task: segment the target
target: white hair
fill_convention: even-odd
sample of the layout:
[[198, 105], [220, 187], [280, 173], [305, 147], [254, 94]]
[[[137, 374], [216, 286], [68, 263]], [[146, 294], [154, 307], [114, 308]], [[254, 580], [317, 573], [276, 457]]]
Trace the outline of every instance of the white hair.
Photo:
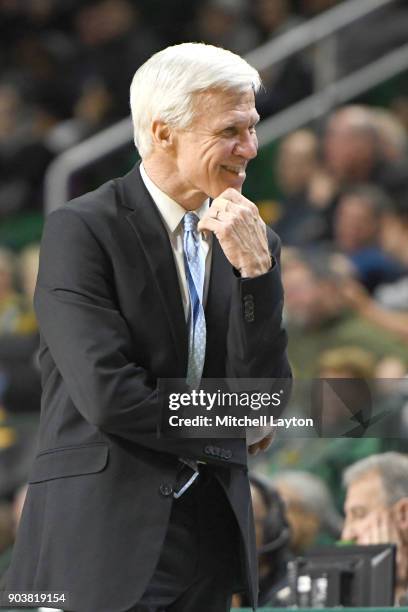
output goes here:
[[382, 482], [386, 496], [387, 504], [392, 505], [401, 499], [408, 496], [408, 456], [397, 452], [391, 451], [383, 453], [371, 455], [358, 461], [346, 468], [343, 474], [343, 483], [346, 488], [363, 477], [367, 474], [374, 471], [378, 473]]
[[194, 116], [194, 94], [217, 88], [239, 92], [244, 92], [251, 89], [256, 93], [261, 85], [260, 74], [241, 57], [227, 50], [202, 43], [184, 43], [169, 47], [155, 54], [136, 71], [130, 89], [130, 102], [134, 131], [134, 141], [141, 157], [144, 158], [150, 153], [152, 145], [151, 126], [153, 120], [160, 119], [172, 126], [184, 128], [189, 126]]
[[300, 470], [284, 470], [270, 477], [272, 484], [279, 490], [279, 485], [281, 484], [287, 487], [296, 494], [299, 502], [304, 509], [316, 515], [319, 519], [322, 526], [334, 534], [338, 534], [342, 527], [342, 519], [335, 507], [330, 490], [322, 478], [314, 474]]

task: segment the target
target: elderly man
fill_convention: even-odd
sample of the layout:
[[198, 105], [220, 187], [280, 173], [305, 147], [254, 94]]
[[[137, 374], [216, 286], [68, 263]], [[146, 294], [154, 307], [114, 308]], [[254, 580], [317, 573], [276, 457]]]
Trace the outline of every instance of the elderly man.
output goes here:
[[397, 567], [395, 591], [395, 599], [397, 604], [401, 596], [405, 595], [408, 587], [408, 456], [395, 452], [388, 452], [383, 454], [371, 455], [349, 466], [344, 473], [343, 478], [346, 489], [346, 497], [344, 506], [345, 516], [345, 522], [343, 527], [342, 538], [361, 545], [387, 543], [394, 543], [397, 547]]
[[[257, 154], [255, 94], [260, 85], [259, 74], [238, 56], [215, 47], [192, 43], [166, 48], [152, 57], [136, 72], [130, 89], [135, 141], [143, 162], [126, 175], [58, 209], [46, 221], [35, 302], [42, 338], [43, 405], [38, 456], [34, 465], [7, 586], [7, 590], [66, 591], [69, 599], [64, 608], [78, 612], [215, 612], [228, 610], [232, 592], [247, 590], [256, 606], [257, 581], [254, 536], [244, 440], [175, 439], [156, 436], [159, 413], [158, 379], [185, 378], [190, 388], [198, 388], [201, 377], [289, 377], [285, 333], [281, 326], [282, 293], [279, 268], [279, 238], [265, 227], [254, 204], [241, 195], [247, 164]], [[269, 437], [252, 444], [250, 453], [268, 447]]]

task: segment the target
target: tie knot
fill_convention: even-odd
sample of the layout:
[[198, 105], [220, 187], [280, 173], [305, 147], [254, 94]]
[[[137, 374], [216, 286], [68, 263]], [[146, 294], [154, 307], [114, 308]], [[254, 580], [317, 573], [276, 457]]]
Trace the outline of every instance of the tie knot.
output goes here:
[[183, 221], [184, 227], [184, 231], [191, 231], [195, 232], [197, 229], [197, 225], [199, 221], [199, 220], [198, 216], [194, 213], [193, 212], [189, 212], [184, 215]]

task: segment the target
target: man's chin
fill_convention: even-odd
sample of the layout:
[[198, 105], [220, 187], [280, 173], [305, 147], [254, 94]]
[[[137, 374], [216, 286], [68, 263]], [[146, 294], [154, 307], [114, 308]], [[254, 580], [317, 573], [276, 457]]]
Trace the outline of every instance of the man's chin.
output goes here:
[[245, 173], [231, 177], [232, 178], [227, 181], [228, 183], [228, 187], [231, 187], [240, 192], [242, 191], [243, 185], [245, 181], [246, 175]]
[[211, 193], [208, 194], [211, 199], [215, 199], [221, 195], [225, 191], [231, 188], [241, 193], [243, 188], [244, 180], [237, 177], [240, 180], [225, 180], [214, 182], [211, 188]]
[[232, 181], [223, 182], [222, 187], [220, 187], [219, 195], [229, 188], [231, 188], [241, 193], [242, 191], [244, 180], [234, 180], [236, 181], [230, 180]]

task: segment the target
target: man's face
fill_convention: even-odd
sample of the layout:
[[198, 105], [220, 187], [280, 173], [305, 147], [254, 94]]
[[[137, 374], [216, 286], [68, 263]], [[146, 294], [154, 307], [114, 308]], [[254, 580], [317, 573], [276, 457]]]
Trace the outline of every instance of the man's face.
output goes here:
[[336, 244], [344, 251], [351, 253], [357, 250], [376, 243], [379, 227], [379, 220], [369, 203], [362, 197], [358, 195], [345, 195], [340, 200], [335, 213], [334, 231]]
[[242, 93], [213, 90], [198, 95], [195, 104], [195, 116], [191, 125], [185, 129], [175, 129], [174, 161], [178, 175], [179, 190], [184, 193], [201, 194], [204, 200], [208, 195], [214, 199], [229, 187], [241, 191], [246, 175], [245, 170], [248, 162], [257, 155], [257, 140], [255, 129], [259, 116], [255, 108], [255, 100], [252, 90]]
[[321, 293], [319, 283], [309, 268], [301, 262], [295, 262], [284, 268], [282, 277], [285, 294], [285, 302], [287, 314], [290, 322], [300, 326], [306, 326], [312, 325], [321, 320], [321, 314], [320, 307], [322, 306]]
[[376, 470], [372, 470], [353, 482], [348, 488], [344, 505], [345, 519], [342, 535], [342, 539], [354, 541], [357, 545], [360, 543], [359, 539], [364, 534], [364, 530], [361, 525], [366, 517], [372, 512], [386, 507], [386, 496], [381, 478], [379, 474]]
[[341, 181], [354, 179], [367, 180], [370, 171], [375, 160], [375, 151], [373, 137], [363, 131], [351, 126], [347, 117], [340, 113], [332, 118], [329, 122], [323, 140], [323, 147], [326, 164], [337, 179]]
[[285, 138], [280, 146], [279, 151], [277, 169], [279, 182], [284, 191], [289, 194], [296, 194], [306, 188], [317, 165], [317, 143], [313, 135], [303, 131], [298, 131]]

